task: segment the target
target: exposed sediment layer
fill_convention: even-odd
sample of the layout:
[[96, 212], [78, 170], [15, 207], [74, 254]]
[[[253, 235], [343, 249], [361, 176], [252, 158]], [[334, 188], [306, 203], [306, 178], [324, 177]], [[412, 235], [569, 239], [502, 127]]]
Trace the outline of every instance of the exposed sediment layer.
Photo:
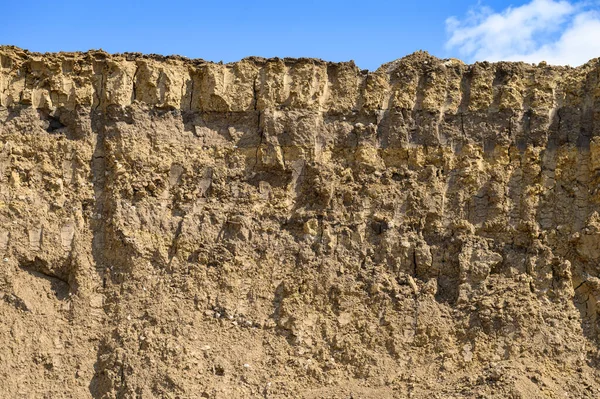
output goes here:
[[332, 63], [311, 59], [247, 59], [224, 65], [182, 58], [101, 52], [40, 54], [0, 46], [0, 314], [0, 392], [6, 397], [307, 397], [520, 398], [551, 397], [596, 398], [600, 393], [598, 362], [600, 275], [600, 65], [596, 59], [578, 68], [512, 63], [464, 63], [416, 53], [367, 73], [351, 63]]

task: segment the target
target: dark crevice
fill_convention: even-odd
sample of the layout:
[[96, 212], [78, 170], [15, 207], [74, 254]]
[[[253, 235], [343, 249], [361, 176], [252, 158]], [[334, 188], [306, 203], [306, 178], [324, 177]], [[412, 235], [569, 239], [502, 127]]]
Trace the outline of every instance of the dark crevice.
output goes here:
[[68, 275], [61, 273], [61, 270], [51, 270], [45, 261], [37, 257], [32, 261], [27, 261], [21, 260], [19, 263], [19, 268], [24, 271], [35, 277], [44, 279], [50, 282], [52, 291], [53, 291], [57, 299], [61, 300], [65, 300], [68, 296], [70, 292], [70, 285], [68, 279]]
[[49, 125], [47, 129], [45, 130], [49, 133], [52, 133], [56, 131], [65, 127], [66, 127], [59, 119], [51, 116], [49, 116], [48, 119]]
[[22, 92], [21, 90], [19, 101], [21, 103], [25, 103], [23, 97], [25, 93], [28, 89], [28, 84], [27, 80], [29, 73], [29, 69], [28, 65], [25, 65], [24, 70], [24, 88]]
[[258, 75], [257, 75], [253, 82], [253, 107], [254, 111], [258, 111], [258, 84], [257, 86]]
[[533, 116], [533, 112], [530, 108], [529, 110], [525, 111], [523, 117], [524, 121], [523, 122], [523, 132], [525, 136], [526, 137], [530, 137], [531, 129], [531, 120], [534, 115]]
[[36, 258], [36, 260], [27, 264], [21, 264], [20, 268], [35, 276], [44, 278], [49, 279], [54, 279], [68, 285], [68, 278], [53, 273], [46, 270], [47, 266], [45, 265], [39, 266], [35, 266], [39, 264], [40, 260]]
[[460, 86], [461, 92], [461, 100], [459, 105], [459, 109], [461, 113], [467, 112], [470, 101], [470, 95], [471, 83], [473, 72], [473, 67], [472, 67], [462, 75]]
[[417, 277], [417, 270], [418, 264], [417, 264], [416, 247], [413, 251], [412, 263], [413, 269], [413, 276]]
[[263, 142], [263, 133], [261, 127], [261, 120], [262, 114], [260, 110], [258, 110], [258, 86], [257, 88], [258, 74], [253, 81], [253, 108], [257, 115], [257, 131], [259, 135], [259, 142], [256, 151], [255, 158], [255, 162], [253, 167], [253, 171], [255, 169], [258, 163], [259, 157], [259, 152], [262, 146]]
[[168, 252], [168, 265], [171, 265], [173, 258], [174, 258], [178, 248], [178, 243], [180, 236], [182, 232], [183, 221], [183, 217], [179, 222], [176, 229], [171, 245]]
[[589, 281], [585, 280], [581, 282], [578, 286], [574, 288], [574, 291], [576, 291], [580, 288], [586, 283]]
[[137, 83], [136, 85], [137, 75], [139, 70], [139, 66], [136, 62], [136, 68], [134, 74], [132, 78], [132, 98], [131, 102], [134, 103], [132, 102], [136, 101], [137, 95]]
[[193, 102], [194, 94], [194, 80], [192, 76], [190, 76], [191, 78], [190, 96], [189, 105], [189, 111], [192, 111]]
[[95, 106], [94, 111], [95, 111], [100, 107], [102, 100], [104, 91], [104, 87], [105, 81], [104, 83], [105, 76], [104, 78], [105, 69], [105, 65], [103, 65], [102, 68], [100, 75], [100, 86], [98, 90], [96, 91], [96, 95], [98, 99], [98, 104]]

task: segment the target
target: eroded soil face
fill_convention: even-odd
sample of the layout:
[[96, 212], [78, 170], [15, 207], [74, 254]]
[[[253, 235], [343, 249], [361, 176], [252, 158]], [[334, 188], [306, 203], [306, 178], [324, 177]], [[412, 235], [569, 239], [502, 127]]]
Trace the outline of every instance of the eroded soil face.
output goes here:
[[0, 47], [0, 356], [0, 396], [8, 398], [288, 398], [596, 398], [600, 396], [598, 360], [600, 276], [600, 67], [595, 60], [579, 68], [507, 63], [467, 65], [418, 52], [368, 73], [349, 63], [334, 64], [312, 59], [246, 59], [228, 66], [174, 57], [88, 53], [33, 54], [13, 47]]

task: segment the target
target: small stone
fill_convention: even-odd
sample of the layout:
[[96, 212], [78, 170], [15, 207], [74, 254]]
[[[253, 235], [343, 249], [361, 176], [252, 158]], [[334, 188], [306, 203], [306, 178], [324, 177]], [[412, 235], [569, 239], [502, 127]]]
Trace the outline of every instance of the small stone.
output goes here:
[[318, 220], [313, 218], [313, 219], [308, 220], [304, 225], [303, 229], [304, 233], [305, 233], [312, 236], [317, 236], [318, 234], [318, 226], [319, 228]]

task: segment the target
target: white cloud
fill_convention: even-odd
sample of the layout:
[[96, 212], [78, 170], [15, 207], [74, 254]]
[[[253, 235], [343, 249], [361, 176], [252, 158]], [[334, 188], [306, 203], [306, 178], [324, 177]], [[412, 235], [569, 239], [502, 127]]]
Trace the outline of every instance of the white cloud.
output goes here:
[[446, 47], [449, 51], [457, 50], [459, 55], [470, 61], [498, 61], [502, 60], [536, 62], [544, 61], [553, 64], [578, 66], [595, 57], [600, 57], [600, 13], [587, 3], [562, 0], [534, 0], [519, 7], [510, 7], [500, 12], [495, 12], [484, 6], [470, 11], [463, 20], [453, 17], [446, 19], [446, 26], [449, 36]]

